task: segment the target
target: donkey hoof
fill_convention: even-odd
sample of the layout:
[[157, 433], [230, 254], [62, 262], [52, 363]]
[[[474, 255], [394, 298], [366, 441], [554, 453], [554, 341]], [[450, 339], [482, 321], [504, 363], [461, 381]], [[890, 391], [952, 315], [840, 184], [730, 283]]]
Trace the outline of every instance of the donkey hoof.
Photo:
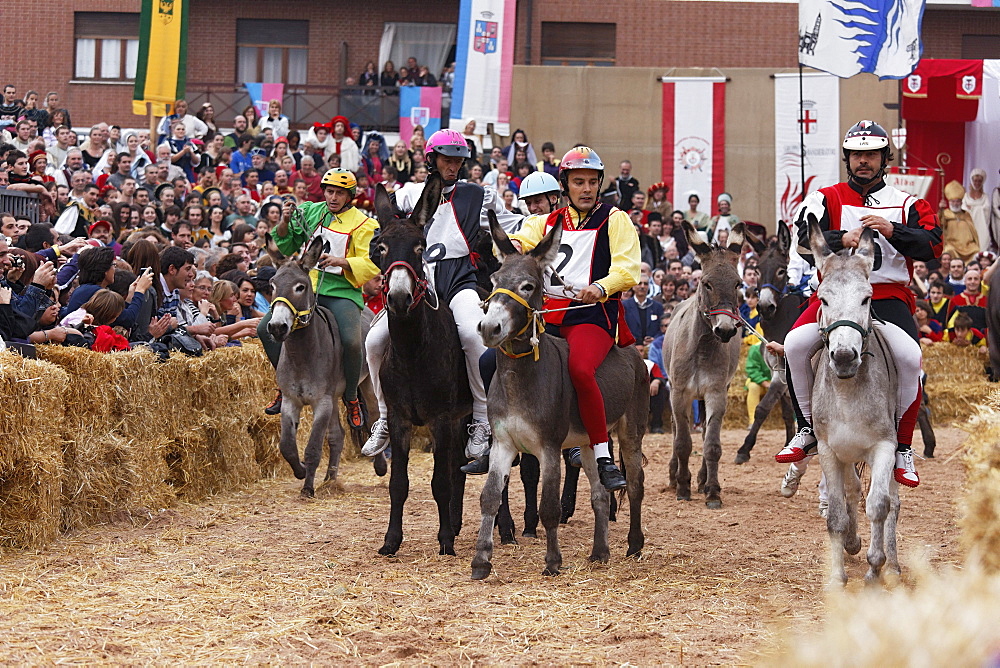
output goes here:
[[592, 553], [589, 557], [589, 562], [600, 563], [608, 563], [610, 560], [610, 553]]
[[547, 566], [542, 572], [542, 576], [556, 576], [560, 575], [560, 571], [558, 567], [551, 567]]
[[518, 544], [514, 536], [509, 536], [501, 539], [501, 545], [516, 545]]
[[304, 498], [315, 498], [315, 492], [312, 487], [304, 487], [299, 494]]
[[531, 538], [537, 538], [537, 531], [533, 529], [529, 530], [530, 529], [526, 529], [522, 531], [522, 537]]
[[690, 492], [678, 492], [676, 498], [679, 501], [690, 501], [691, 497]]
[[387, 473], [388, 469], [387, 462], [383, 454], [381, 454], [373, 458], [373, 467], [375, 472], [378, 477], [384, 477]]
[[306, 470], [302, 465], [296, 466], [293, 465], [292, 467], [295, 478], [301, 480], [306, 477]]
[[739, 465], [748, 462], [750, 459], [750, 455], [742, 452], [737, 452], [735, 459], [735, 464]]
[[488, 561], [483, 564], [476, 564], [472, 566], [472, 571], [471, 576], [473, 580], [482, 580], [490, 575], [492, 568], [492, 564]]
[[861, 548], [861, 540], [859, 536], [855, 536], [846, 540], [844, 546], [845, 551], [850, 555], [854, 555], [858, 554]]
[[710, 509], [719, 509], [722, 507], [722, 503], [721, 499], [717, 498], [708, 498], [705, 503], [706, 507]]
[[378, 554], [385, 556], [393, 556], [397, 553], [399, 545], [393, 546], [386, 543], [378, 550]]
[[453, 544], [440, 543], [439, 556], [457, 556]]

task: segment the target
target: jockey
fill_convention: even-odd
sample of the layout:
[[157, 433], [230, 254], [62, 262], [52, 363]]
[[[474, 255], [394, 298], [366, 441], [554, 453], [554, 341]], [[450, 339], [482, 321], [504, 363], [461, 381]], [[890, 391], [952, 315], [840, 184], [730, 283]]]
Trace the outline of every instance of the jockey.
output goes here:
[[535, 171], [525, 177], [520, 186], [518, 197], [526, 206], [530, 215], [547, 215], [559, 207], [560, 193], [560, 185], [554, 176], [544, 171]]
[[[323, 240], [324, 250], [315, 268], [310, 271], [318, 305], [327, 308], [337, 320], [343, 351], [343, 368], [346, 384], [343, 397], [350, 426], [354, 429], [364, 429], [365, 420], [357, 391], [363, 363], [363, 344], [361, 317], [364, 307], [362, 286], [380, 272], [369, 256], [370, 243], [378, 227], [378, 222], [352, 205], [357, 186], [356, 176], [347, 169], [333, 168], [321, 178], [324, 202], [305, 202], [297, 207], [297, 215], [293, 217], [294, 204], [290, 199], [284, 202], [281, 220], [271, 233], [279, 252], [289, 257], [318, 237]], [[259, 322], [257, 332], [270, 362], [277, 368], [282, 344], [273, 340], [266, 329], [272, 315], [270, 311]], [[269, 414], [280, 414], [281, 396], [280, 389], [275, 399], [264, 411]]]
[[555, 224], [564, 226], [561, 244], [573, 249], [560, 266], [561, 286], [547, 282], [546, 307], [556, 309], [582, 302], [594, 307], [545, 314], [546, 323], [569, 343], [568, 364], [571, 380], [577, 393], [579, 412], [595, 455], [601, 483], [609, 490], [623, 489], [627, 483], [611, 457], [603, 396], [596, 380], [596, 372], [615, 342], [619, 324], [620, 293], [639, 283], [640, 253], [638, 236], [628, 214], [599, 200], [604, 174], [604, 164], [592, 149], [580, 146], [570, 150], [560, 161], [559, 182], [569, 204], [546, 215], [528, 218], [519, 232], [509, 236], [511, 240], [522, 252], [534, 248]]
[[[848, 181], [813, 192], [805, 198], [797, 216], [799, 255], [814, 265], [810, 248], [807, 215], [816, 216], [832, 252], [857, 247], [863, 229], [870, 229], [874, 234], [876, 257], [870, 280], [873, 288], [872, 311], [877, 318], [886, 321], [878, 327], [891, 348], [899, 373], [896, 413], [897, 425], [897, 446], [894, 476], [899, 484], [915, 488], [920, 482], [913, 463], [911, 443], [921, 399], [921, 352], [914, 320], [915, 298], [909, 286], [912, 260], [928, 261], [941, 255], [942, 235], [934, 209], [924, 199], [919, 199], [886, 184], [884, 178], [887, 163], [892, 160], [887, 132], [875, 122], [864, 120], [849, 129], [843, 142], [843, 159], [847, 166]], [[812, 456], [816, 454], [816, 442], [811, 423], [811, 397], [814, 379], [810, 356], [822, 345], [817, 321], [820, 304], [814, 296], [785, 339], [788, 387], [795, 406], [799, 432], [774, 458], [780, 463], [792, 463], [782, 482], [781, 493], [791, 497], [795, 492]]]
[[[493, 210], [505, 230], [517, 229], [523, 217], [507, 210], [495, 190], [459, 180], [470, 151], [464, 137], [454, 130], [444, 129], [431, 134], [425, 145], [426, 162], [430, 171], [439, 173], [443, 179], [442, 201], [426, 231], [427, 248], [423, 256], [429, 267], [429, 277], [442, 303], [447, 303], [453, 314], [466, 361], [466, 368], [473, 399], [473, 409], [466, 454], [469, 459], [476, 459], [489, 450], [491, 433], [487, 415], [486, 394], [479, 367], [479, 358], [486, 349], [477, 330], [483, 315], [477, 286], [475, 261], [471, 256], [476, 240], [483, 230], [489, 235], [488, 210]], [[388, 319], [381, 318], [374, 321], [365, 343], [370, 372], [381, 416], [373, 425], [371, 435], [361, 451], [364, 456], [376, 455], [389, 446], [389, 432], [386, 420], [387, 408], [378, 375], [389, 343]], [[407, 189], [395, 204], [405, 213], [412, 212], [422, 191]]]

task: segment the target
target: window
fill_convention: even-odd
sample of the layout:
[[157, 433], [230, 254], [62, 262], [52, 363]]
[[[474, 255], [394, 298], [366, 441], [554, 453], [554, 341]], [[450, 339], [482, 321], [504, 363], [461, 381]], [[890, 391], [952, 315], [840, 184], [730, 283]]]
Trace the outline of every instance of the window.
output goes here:
[[542, 65], [614, 66], [616, 54], [616, 24], [608, 23], [555, 22], [542, 22]]
[[1000, 36], [994, 35], [971, 35], [967, 34], [962, 36], [962, 58], [978, 60], [983, 59], [993, 59], [1000, 58]]
[[113, 81], [134, 80], [138, 53], [139, 13], [87, 12], [76, 12], [74, 17], [75, 29], [75, 57], [74, 78], [79, 79], [88, 79]]
[[252, 82], [302, 84], [307, 82], [308, 37], [309, 21], [237, 19], [237, 73], [239, 83]]

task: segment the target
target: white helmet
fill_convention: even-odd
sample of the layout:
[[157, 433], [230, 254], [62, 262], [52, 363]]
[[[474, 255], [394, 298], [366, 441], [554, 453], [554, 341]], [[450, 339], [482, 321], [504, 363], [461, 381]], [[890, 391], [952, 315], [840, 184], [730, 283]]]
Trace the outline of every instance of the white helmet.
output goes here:
[[560, 186], [556, 179], [550, 174], [544, 171], [535, 171], [526, 176], [521, 183], [518, 195], [519, 199], [523, 199], [530, 196], [544, 194], [552, 192], [558, 195], [560, 191]]

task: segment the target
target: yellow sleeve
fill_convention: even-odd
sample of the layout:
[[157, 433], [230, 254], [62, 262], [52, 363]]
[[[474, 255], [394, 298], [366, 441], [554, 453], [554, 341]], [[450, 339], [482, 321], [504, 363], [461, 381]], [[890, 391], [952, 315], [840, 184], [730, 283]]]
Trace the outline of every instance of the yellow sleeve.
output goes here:
[[344, 277], [354, 286], [359, 288], [379, 273], [379, 269], [370, 258], [369, 253], [370, 244], [378, 225], [374, 219], [369, 218], [365, 223], [351, 234], [351, 240], [346, 259], [350, 268], [344, 270]]
[[609, 296], [622, 292], [634, 286], [638, 283], [640, 276], [641, 257], [639, 239], [631, 220], [625, 212], [616, 209], [610, 216], [608, 224], [608, 230], [611, 254], [611, 266], [608, 276], [594, 281], [602, 287]]
[[522, 250], [526, 252], [532, 249], [541, 241], [546, 231], [547, 216], [544, 215], [528, 216], [524, 221], [519, 231], [509, 236], [512, 241], [517, 240], [522, 246]]

